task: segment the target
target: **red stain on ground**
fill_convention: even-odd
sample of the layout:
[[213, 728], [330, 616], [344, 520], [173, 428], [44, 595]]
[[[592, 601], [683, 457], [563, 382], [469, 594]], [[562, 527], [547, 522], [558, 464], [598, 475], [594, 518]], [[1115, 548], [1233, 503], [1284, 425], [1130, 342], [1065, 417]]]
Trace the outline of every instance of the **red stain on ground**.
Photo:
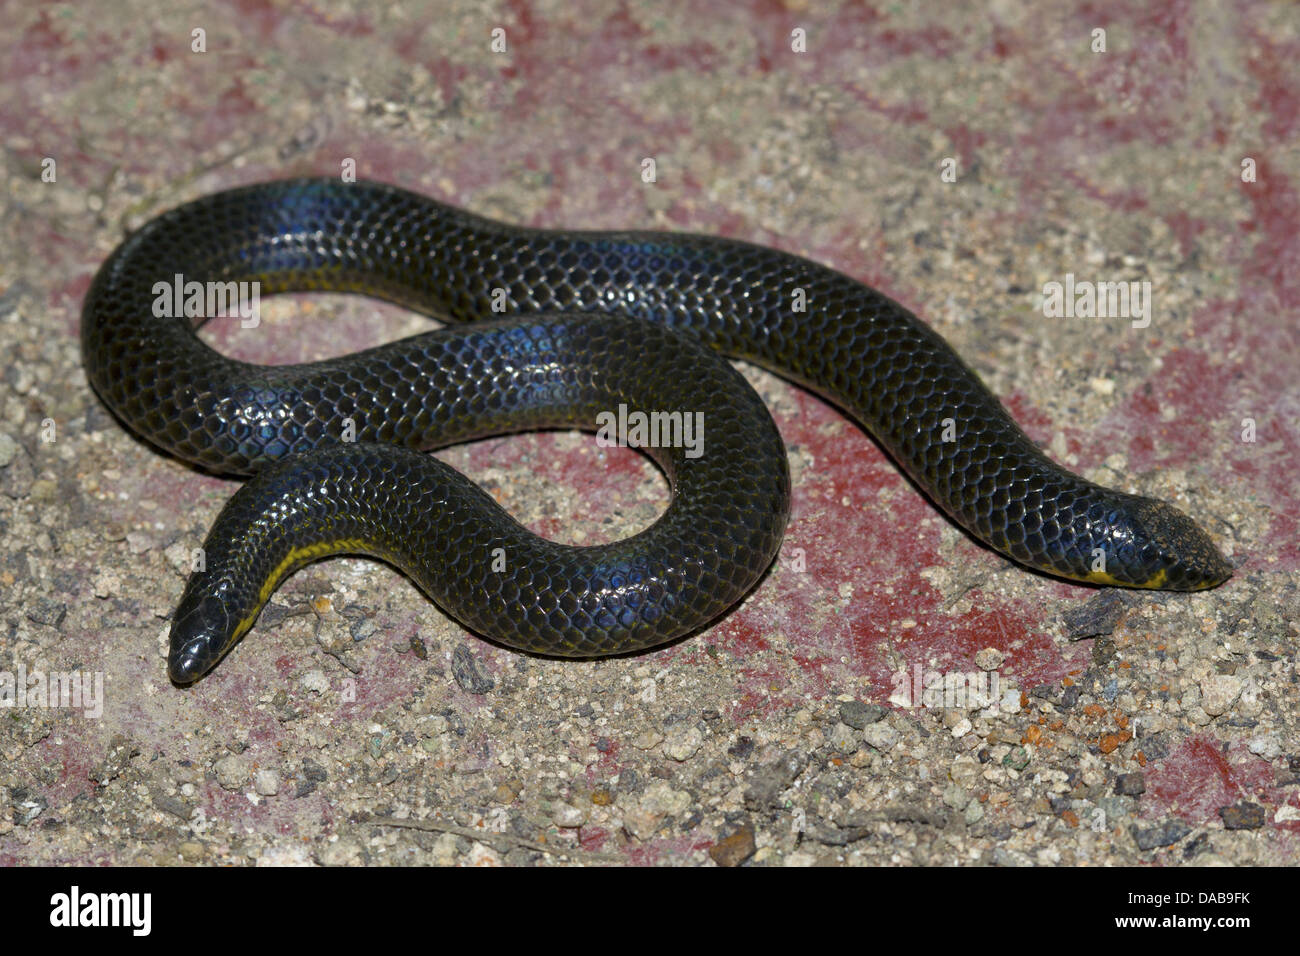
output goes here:
[[744, 609], [729, 615], [716, 625], [715, 632], [720, 640], [735, 657], [743, 659], [767, 650], [771, 647], [770, 641], [763, 636], [762, 617], [756, 614], [749, 614]]
[[1240, 286], [1245, 292], [1262, 283], [1272, 290], [1280, 307], [1290, 313], [1300, 309], [1300, 277], [1294, 264], [1300, 260], [1300, 197], [1290, 178], [1265, 156], [1256, 156], [1257, 183], [1240, 182], [1239, 187], [1252, 209], [1252, 216], [1239, 225], [1242, 230], [1257, 236], [1256, 249], [1244, 257], [1241, 266]]
[[[106, 756], [106, 752], [97, 752], [94, 748], [86, 746], [85, 741], [64, 735], [49, 737], [35, 744], [33, 748], [39, 756], [43, 766], [57, 768], [57, 780], [51, 785], [36, 789], [54, 807], [66, 807], [80, 795], [88, 792], [96, 785], [90, 778], [91, 770]], [[37, 818], [38, 825], [43, 822], [44, 816]]]
[[1300, 84], [1297, 80], [1295, 65], [1300, 59], [1300, 42], [1295, 39], [1282, 40], [1250, 30], [1249, 48], [1255, 51], [1247, 60], [1247, 67], [1259, 86], [1259, 93], [1254, 105], [1267, 116], [1261, 127], [1262, 141], [1276, 143], [1289, 141], [1300, 126]]
[[1089, 450], [1100, 459], [1120, 445], [1128, 456], [1128, 470], [1138, 473], [1166, 467], [1188, 465], [1196, 460], [1195, 450], [1214, 446], [1223, 440], [1223, 424], [1204, 413], [1206, 409], [1221, 409], [1227, 406], [1225, 381], [1213, 358], [1203, 352], [1175, 348], [1165, 353], [1160, 371], [1131, 393], [1126, 403], [1121, 403], [1108, 419], [1106, 428], [1098, 430]]
[[579, 844], [584, 851], [591, 852], [598, 852], [602, 851], [610, 835], [608, 831], [600, 827], [591, 827], [583, 826], [579, 832]]
[[[247, 30], [249, 36], [272, 36], [285, 20], [285, 12], [269, 0], [232, 0], [231, 6], [236, 12], [235, 21]], [[311, 9], [309, 5], [299, 5], [299, 11]]]
[[665, 860], [683, 860], [693, 853], [700, 851], [706, 851], [713, 845], [713, 841], [688, 834], [685, 835], [653, 839], [643, 844], [631, 845], [625, 848], [626, 862], [634, 866], [651, 866]]
[[1290, 830], [1300, 830], [1300, 820], [1278, 824], [1272, 822], [1276, 807], [1293, 798], [1293, 791], [1275, 786], [1273, 770], [1268, 762], [1252, 755], [1240, 744], [1229, 747], [1212, 736], [1202, 734], [1190, 737], [1164, 759], [1149, 766], [1145, 771], [1146, 792], [1142, 799], [1142, 813], [1147, 820], [1174, 815], [1196, 826], [1219, 821], [1219, 809], [1245, 801], [1264, 805], [1268, 815], [1269, 825]]
[[1185, 258], [1191, 256], [1198, 246], [1198, 239], [1206, 232], [1210, 225], [1208, 220], [1184, 210], [1171, 210], [1163, 213], [1164, 220], [1176, 237], [1179, 244], [1179, 254]]

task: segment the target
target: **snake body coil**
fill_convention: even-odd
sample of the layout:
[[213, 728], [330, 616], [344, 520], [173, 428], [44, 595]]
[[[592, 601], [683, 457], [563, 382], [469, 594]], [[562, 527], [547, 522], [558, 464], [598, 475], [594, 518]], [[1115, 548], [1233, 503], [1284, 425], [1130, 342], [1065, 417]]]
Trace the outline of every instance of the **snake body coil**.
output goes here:
[[[176, 682], [191, 682], [210, 668], [248, 629], [279, 582], [299, 566], [331, 553], [366, 553], [395, 563], [456, 618], [484, 635], [522, 649], [563, 656], [603, 655], [649, 647], [697, 629], [740, 600], [775, 557], [788, 514], [789, 492], [783, 445], [758, 397], [715, 351], [766, 367], [829, 398], [864, 425], [944, 511], [981, 541], [1023, 564], [1059, 576], [1108, 584], [1186, 590], [1210, 587], [1228, 578], [1231, 568], [1205, 533], [1175, 507], [1088, 483], [1045, 458], [944, 340], [897, 303], [841, 273], [799, 257], [741, 241], [673, 233], [533, 230], [500, 224], [387, 185], [309, 179], [266, 183], [211, 195], [158, 216], [126, 240], [101, 267], [84, 302], [82, 340], [88, 378], [108, 406], [141, 436], [182, 459], [223, 472], [256, 474], [225, 507], [205, 543], [206, 567], [191, 576], [173, 624], [169, 670]], [[672, 503], [656, 524], [627, 540], [595, 547], [567, 547], [531, 535], [466, 478], [418, 451], [518, 429], [593, 425], [621, 404], [639, 410], [704, 414], [705, 453], [694, 458], [682, 447], [647, 448], [671, 481]], [[188, 282], [258, 281], [262, 292], [329, 290], [374, 295], [461, 325], [333, 360], [294, 366], [254, 366], [220, 356], [196, 337], [194, 319], [154, 317], [155, 287], [179, 274]], [[483, 322], [503, 296], [510, 319]]]

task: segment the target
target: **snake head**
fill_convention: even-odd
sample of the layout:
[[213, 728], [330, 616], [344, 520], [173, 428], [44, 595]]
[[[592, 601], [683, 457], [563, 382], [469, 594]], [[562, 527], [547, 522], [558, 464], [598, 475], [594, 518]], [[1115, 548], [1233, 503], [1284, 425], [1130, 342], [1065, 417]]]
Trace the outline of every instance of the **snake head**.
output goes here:
[[1119, 559], [1103, 571], [1093, 571], [1085, 579], [1095, 583], [1144, 588], [1184, 591], [1204, 590], [1220, 584], [1231, 576], [1233, 568], [1205, 531], [1182, 511], [1162, 501], [1125, 495], [1129, 500], [1128, 506], [1121, 510], [1109, 533]]
[[1191, 518], [1173, 506], [1161, 501], [1148, 499], [1136, 510], [1135, 519], [1144, 529], [1148, 539], [1163, 555], [1165, 566], [1165, 581], [1157, 586], [1173, 590], [1202, 590], [1215, 586], [1230, 578], [1233, 568], [1206, 532]]
[[215, 587], [200, 587], [197, 575], [190, 583], [176, 612], [170, 634], [170, 648], [168, 660], [168, 670], [171, 680], [178, 684], [192, 683], [214, 666], [236, 641], [238, 634], [227, 610], [228, 604], [223, 598], [225, 589], [218, 581]]

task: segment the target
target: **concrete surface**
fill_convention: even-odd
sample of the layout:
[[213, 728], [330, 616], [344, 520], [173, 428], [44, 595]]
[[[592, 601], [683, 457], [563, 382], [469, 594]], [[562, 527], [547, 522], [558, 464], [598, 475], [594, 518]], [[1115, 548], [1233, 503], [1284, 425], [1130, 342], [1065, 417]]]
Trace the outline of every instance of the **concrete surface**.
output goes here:
[[[103, 681], [102, 713], [32, 704], [0, 710], [0, 863], [941, 864], [1300, 863], [1300, 794], [1297, 678], [1300, 223], [1300, 18], [1289, 4], [1164, 2], [921, 4], [775, 2], [335, 4], [250, 0], [214, 5], [122, 1], [92, 5], [0, 3], [0, 108], [6, 184], [0, 257], [0, 673], [69, 672]], [[164, 676], [166, 621], [182, 589], [187, 556], [236, 485], [165, 459], [125, 433], [86, 387], [77, 338], [80, 305], [95, 270], [128, 228], [189, 197], [266, 177], [336, 172], [351, 157], [359, 171], [510, 221], [543, 226], [688, 229], [742, 237], [810, 255], [884, 289], [938, 328], [1057, 459], [1093, 479], [1175, 502], [1211, 530], [1238, 568], [1228, 585], [1200, 595], [1108, 592], [1028, 574], [968, 539], [918, 495], [861, 430], [815, 397], [749, 368], [789, 444], [795, 511], [779, 563], [748, 601], [705, 634], [653, 654], [590, 664], [518, 656], [465, 634], [392, 570], [363, 560], [330, 560], [295, 575], [245, 642], [196, 688], [176, 689]], [[652, 522], [668, 492], [649, 462], [576, 433], [491, 440], [444, 454], [537, 532], [576, 543], [609, 540]], [[223, 351], [261, 363], [334, 355], [427, 328], [425, 320], [369, 301], [328, 295], [266, 302], [261, 329], [204, 332]], [[1043, 285], [1066, 278], [1152, 283], [1154, 319], [1044, 317]], [[918, 707], [901, 692], [916, 673], [997, 676], [994, 707], [953, 694]], [[656, 159], [657, 183], [641, 181], [644, 158]]]

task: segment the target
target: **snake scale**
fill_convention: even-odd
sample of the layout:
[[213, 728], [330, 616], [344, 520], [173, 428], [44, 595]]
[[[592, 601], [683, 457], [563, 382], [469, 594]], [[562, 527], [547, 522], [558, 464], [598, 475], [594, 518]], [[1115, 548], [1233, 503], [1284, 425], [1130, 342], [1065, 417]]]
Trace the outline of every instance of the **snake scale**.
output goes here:
[[[398, 566], [447, 612], [481, 635], [522, 650], [560, 656], [600, 656], [651, 647], [697, 630], [735, 604], [755, 585], [777, 553], [789, 512], [789, 479], [783, 444], [762, 402], [722, 355], [761, 365], [825, 397], [862, 424], [942, 510], [979, 540], [1023, 565], [1060, 577], [1112, 585], [1188, 590], [1213, 587], [1232, 570], [1204, 530], [1167, 503], [1103, 488], [1063, 469], [1043, 454], [943, 339], [898, 303], [843, 274], [793, 254], [726, 238], [663, 232], [595, 232], [530, 229], [499, 223], [385, 184], [294, 178], [212, 194], [157, 216], [127, 238], [101, 266], [83, 303], [82, 344], [87, 377], [108, 407], [140, 437], [187, 462], [226, 474], [252, 474], [217, 517], [173, 620], [168, 672], [178, 684], [201, 677], [241, 638], [282, 580], [307, 562], [340, 552], [372, 555]], [[668, 443], [645, 448], [670, 480], [670, 506], [652, 526], [622, 541], [587, 548], [550, 542], [527, 531], [472, 482], [423, 451], [512, 430], [594, 426], [600, 414], [620, 408], [703, 417], [703, 454]], [[157, 317], [156, 288], [179, 274], [188, 282], [258, 282], [261, 293], [332, 290], [380, 297], [454, 324], [345, 357], [302, 365], [259, 366], [223, 357], [196, 336], [204, 316]]]

